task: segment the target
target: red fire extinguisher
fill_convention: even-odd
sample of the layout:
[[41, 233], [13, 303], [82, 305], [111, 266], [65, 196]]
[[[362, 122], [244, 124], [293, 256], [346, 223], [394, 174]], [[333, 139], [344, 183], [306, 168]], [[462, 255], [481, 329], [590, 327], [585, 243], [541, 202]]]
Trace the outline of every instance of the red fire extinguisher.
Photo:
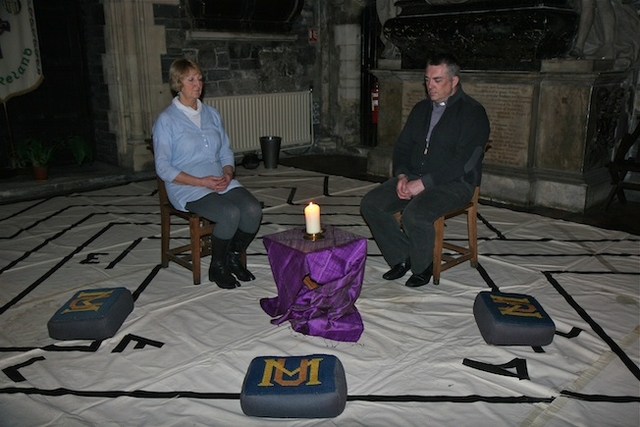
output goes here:
[[372, 124], [378, 124], [379, 108], [379, 86], [376, 80], [372, 86], [371, 93], [371, 107], [372, 111], [371, 120]]

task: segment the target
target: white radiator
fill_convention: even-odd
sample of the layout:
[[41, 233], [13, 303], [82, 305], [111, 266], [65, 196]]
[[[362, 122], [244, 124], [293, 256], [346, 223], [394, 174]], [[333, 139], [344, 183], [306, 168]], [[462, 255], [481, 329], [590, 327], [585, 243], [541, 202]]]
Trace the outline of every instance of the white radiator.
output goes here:
[[249, 151], [260, 151], [260, 136], [278, 136], [282, 138], [281, 148], [294, 147], [300, 147], [313, 144], [312, 99], [312, 91], [310, 91], [216, 97], [204, 98], [203, 102], [216, 108], [221, 114], [225, 128], [229, 136], [232, 149], [236, 154]]

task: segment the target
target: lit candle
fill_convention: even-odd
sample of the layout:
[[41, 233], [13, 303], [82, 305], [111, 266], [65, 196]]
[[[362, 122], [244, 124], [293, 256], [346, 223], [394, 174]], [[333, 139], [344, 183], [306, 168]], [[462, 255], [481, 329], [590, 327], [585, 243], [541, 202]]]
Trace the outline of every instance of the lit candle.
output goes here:
[[311, 202], [305, 207], [304, 211], [306, 226], [306, 234], [315, 234], [320, 233], [321, 229], [320, 216], [320, 206]]

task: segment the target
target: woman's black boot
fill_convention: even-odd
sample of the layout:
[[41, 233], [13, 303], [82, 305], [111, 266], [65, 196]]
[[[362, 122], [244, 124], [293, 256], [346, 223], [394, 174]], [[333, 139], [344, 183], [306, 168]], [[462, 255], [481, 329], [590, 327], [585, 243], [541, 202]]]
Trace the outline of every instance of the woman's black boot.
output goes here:
[[238, 229], [231, 241], [230, 248], [227, 255], [227, 268], [235, 275], [238, 280], [245, 282], [255, 280], [255, 276], [247, 269], [241, 258], [241, 254], [245, 251], [255, 236], [255, 233], [253, 234], [246, 233]]
[[240, 284], [228, 269], [226, 259], [230, 249], [231, 240], [224, 240], [211, 236], [212, 252], [212, 258], [209, 270], [209, 280], [216, 283], [220, 287], [226, 289], [232, 289], [240, 286]]

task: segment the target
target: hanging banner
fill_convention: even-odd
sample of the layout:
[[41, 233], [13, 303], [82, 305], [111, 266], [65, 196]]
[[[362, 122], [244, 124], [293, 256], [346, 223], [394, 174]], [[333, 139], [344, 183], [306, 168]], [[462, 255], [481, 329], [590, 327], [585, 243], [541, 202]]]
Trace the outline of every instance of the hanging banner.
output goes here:
[[9, 98], [37, 89], [43, 78], [34, 11], [33, 0], [0, 0], [0, 103], [5, 103]]

